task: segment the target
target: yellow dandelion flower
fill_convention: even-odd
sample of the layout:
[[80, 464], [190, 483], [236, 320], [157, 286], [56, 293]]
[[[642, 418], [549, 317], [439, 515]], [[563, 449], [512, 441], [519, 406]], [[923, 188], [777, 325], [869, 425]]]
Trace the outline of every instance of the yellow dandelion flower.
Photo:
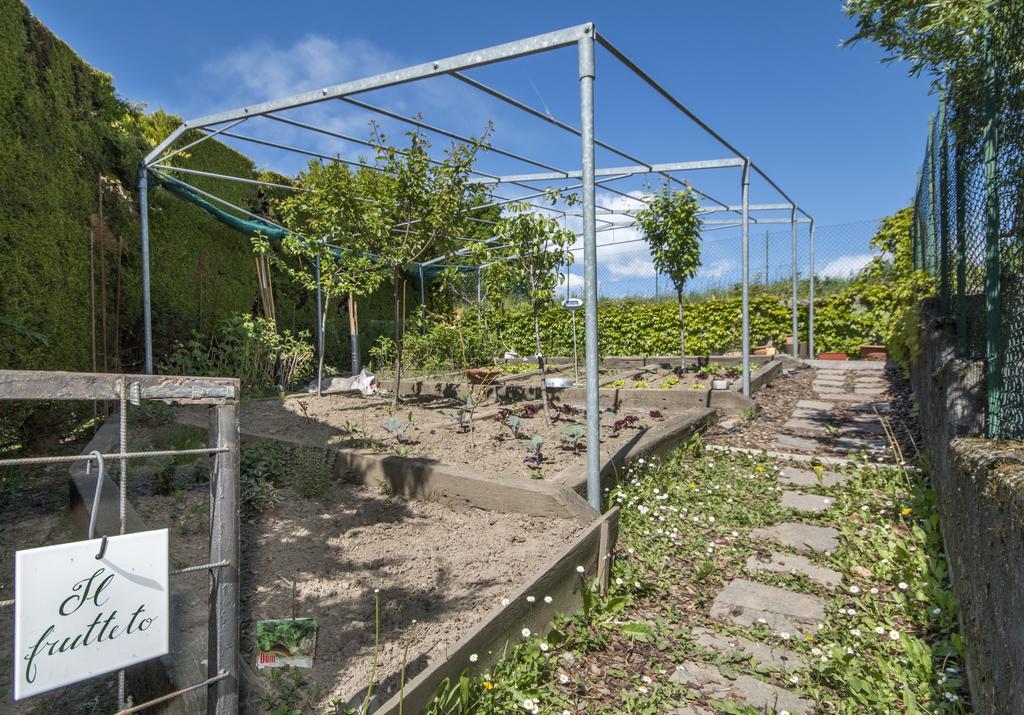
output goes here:
[[699, 486], [695, 483], [691, 482], [689, 485], [689, 488], [694, 489], [695, 489]]
[[491, 682], [486, 680], [482, 682], [482, 686], [487, 690], [491, 690], [494, 688], [494, 684]]
[[763, 466], [756, 466], [755, 469], [755, 471], [762, 472], [766, 471], [765, 470]]
[[908, 516], [912, 513], [912, 509], [908, 507], [906, 507], [901, 510], [901, 514], [904, 516]]

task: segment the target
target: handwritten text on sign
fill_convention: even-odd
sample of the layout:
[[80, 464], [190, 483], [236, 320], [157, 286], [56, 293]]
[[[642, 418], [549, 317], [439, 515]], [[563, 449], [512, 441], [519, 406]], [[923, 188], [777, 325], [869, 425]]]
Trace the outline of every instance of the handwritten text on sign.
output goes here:
[[168, 533], [165, 529], [110, 537], [103, 558], [96, 559], [101, 541], [97, 539], [17, 551], [15, 567], [15, 699], [31, 696], [168, 653]]

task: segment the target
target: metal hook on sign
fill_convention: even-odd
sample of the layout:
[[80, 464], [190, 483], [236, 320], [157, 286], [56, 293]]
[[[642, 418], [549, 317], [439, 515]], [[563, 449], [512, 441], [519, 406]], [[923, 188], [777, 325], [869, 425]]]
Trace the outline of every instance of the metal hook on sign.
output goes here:
[[[95, 528], [100, 502], [103, 483], [105, 476], [105, 462], [102, 454], [95, 450], [90, 452], [85, 471], [87, 476], [91, 474], [93, 461], [95, 459], [97, 466], [97, 479], [94, 494], [92, 510], [90, 516], [87, 538], [90, 540], [94, 539]], [[99, 552], [95, 559], [101, 559], [105, 553], [107, 542], [107, 537], [103, 535]]]

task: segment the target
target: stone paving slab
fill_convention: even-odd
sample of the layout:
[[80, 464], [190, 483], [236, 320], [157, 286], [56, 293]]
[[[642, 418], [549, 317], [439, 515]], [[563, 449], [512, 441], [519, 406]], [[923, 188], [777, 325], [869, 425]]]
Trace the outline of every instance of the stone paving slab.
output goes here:
[[878, 435], [885, 435], [885, 429], [878, 421], [851, 421], [839, 428], [839, 435], [855, 435], [858, 433], [868, 433]]
[[832, 420], [832, 416], [829, 411], [821, 410], [816, 410], [804, 408], [795, 408], [791, 414], [792, 418], [796, 419], [812, 421], [819, 423], [822, 425], [827, 424]]
[[696, 642], [706, 648], [728, 655], [737, 655], [747, 659], [753, 659], [758, 665], [782, 671], [797, 670], [806, 667], [806, 664], [797, 652], [782, 648], [774, 648], [768, 645], [752, 641], [741, 637], [724, 635], [707, 628], [695, 628], [691, 632]]
[[874, 398], [879, 396], [879, 393], [872, 394], [861, 392], [836, 392], [816, 390], [815, 392], [820, 396], [826, 399], [834, 401], [844, 402], [870, 403], [874, 402]]
[[874, 451], [884, 449], [888, 443], [885, 439], [865, 438], [850, 436], [846, 436], [840, 438], [835, 441], [834, 445], [837, 450], [845, 452], [858, 451]]
[[822, 421], [795, 417], [784, 423], [784, 429], [796, 433], [805, 433], [814, 436], [827, 436], [826, 423]]
[[853, 405], [849, 408], [857, 412], [874, 413], [875, 409], [880, 413], [887, 411], [890, 407], [889, 402], [879, 401], [872, 401], [868, 400], [860, 404]]
[[749, 572], [762, 571], [787, 574], [798, 573], [828, 589], [833, 589], [842, 582], [842, 575], [836, 571], [811, 562], [807, 557], [800, 555], [773, 552], [765, 559], [756, 554], [751, 554], [746, 563], [746, 568]]
[[783, 632], [791, 634], [808, 634], [814, 631], [818, 623], [825, 622], [825, 602], [820, 598], [742, 579], [734, 579], [728, 583], [711, 605], [710, 616], [724, 622], [749, 627], [762, 623], [775, 632]]
[[841, 475], [826, 471], [821, 471], [819, 480], [819, 473], [814, 470], [791, 467], [785, 467], [780, 471], [779, 482], [788, 486], [817, 486], [829, 487], [845, 484], [846, 478]]
[[817, 400], [801, 400], [797, 402], [796, 407], [810, 410], [829, 411], [834, 408], [834, 404], [835, 403]]
[[800, 553], [823, 552], [830, 552], [836, 549], [839, 543], [839, 533], [835, 528], [818, 526], [796, 522], [784, 522], [765, 528], [754, 529], [750, 533], [755, 539], [774, 540]]
[[738, 701], [758, 710], [768, 709], [772, 712], [787, 710], [793, 715], [801, 715], [812, 712], [813, 706], [811, 702], [775, 685], [741, 674], [732, 679], [726, 678], [714, 665], [692, 661], [687, 661], [678, 666], [669, 679], [686, 687], [698, 691], [706, 698]]
[[809, 494], [797, 491], [791, 491], [785, 490], [782, 494], [781, 505], [785, 508], [790, 508], [801, 512], [810, 513], [820, 513], [826, 511], [831, 507], [832, 499], [813, 494]]
[[776, 440], [779, 446], [789, 449], [794, 449], [815, 452], [822, 448], [821, 443], [814, 439], [781, 433], [777, 435]]

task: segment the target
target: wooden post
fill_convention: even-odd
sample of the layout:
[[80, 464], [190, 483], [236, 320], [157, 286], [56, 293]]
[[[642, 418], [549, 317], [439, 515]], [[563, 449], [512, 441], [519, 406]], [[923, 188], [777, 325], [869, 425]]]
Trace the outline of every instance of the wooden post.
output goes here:
[[214, 455], [210, 484], [210, 515], [211, 519], [209, 563], [226, 561], [229, 565], [210, 570], [210, 587], [208, 653], [208, 677], [214, 677], [223, 671], [230, 674], [208, 689], [208, 715], [228, 715], [238, 712], [239, 702], [238, 644], [240, 612], [239, 601], [239, 564], [240, 554], [239, 515], [240, 497], [239, 474], [239, 442], [238, 407], [235, 401], [211, 407], [210, 439], [218, 447], [227, 447], [229, 451]]

